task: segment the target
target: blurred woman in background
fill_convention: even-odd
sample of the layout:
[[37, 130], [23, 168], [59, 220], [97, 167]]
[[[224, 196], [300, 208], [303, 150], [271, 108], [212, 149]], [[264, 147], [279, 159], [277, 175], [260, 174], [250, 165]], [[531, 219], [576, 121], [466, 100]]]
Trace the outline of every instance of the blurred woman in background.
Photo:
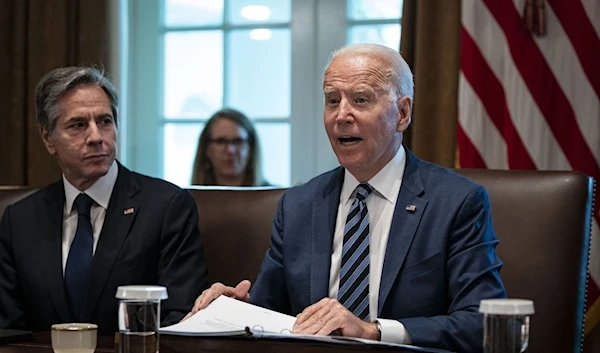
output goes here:
[[192, 175], [192, 185], [248, 186], [265, 186], [270, 185], [263, 180], [260, 164], [260, 148], [257, 133], [251, 121], [242, 113], [233, 109], [222, 109], [214, 114], [208, 121], [204, 129], [200, 135]]

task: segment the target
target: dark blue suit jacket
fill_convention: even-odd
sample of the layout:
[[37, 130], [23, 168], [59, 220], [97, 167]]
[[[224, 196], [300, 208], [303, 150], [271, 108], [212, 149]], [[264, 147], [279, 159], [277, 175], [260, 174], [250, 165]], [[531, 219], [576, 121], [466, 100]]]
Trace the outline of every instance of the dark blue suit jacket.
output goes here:
[[[138, 285], [159, 284], [167, 287], [169, 299], [161, 303], [163, 326], [178, 322], [191, 308], [197, 295], [209, 285], [201, 238], [198, 229], [198, 216], [195, 202], [190, 193], [162, 180], [151, 178], [132, 172], [119, 164], [119, 170], [92, 263], [89, 283], [83, 306], [84, 322], [97, 323], [101, 334], [112, 334], [119, 330], [117, 325], [118, 301], [115, 296], [118, 285]], [[65, 294], [62, 265], [62, 229], [65, 195], [63, 182], [59, 181], [8, 207], [0, 222], [0, 328], [19, 328], [47, 332], [52, 324], [72, 321]], [[125, 213], [129, 209], [133, 209], [134, 213]]]
[[[378, 318], [399, 320], [409, 333], [415, 345], [441, 348], [461, 352], [478, 352], [482, 350], [482, 317], [477, 310], [481, 299], [507, 296], [498, 272], [503, 264], [494, 251], [497, 244], [492, 225], [488, 195], [483, 187], [445, 168], [419, 160], [407, 149], [407, 162], [392, 222], [383, 266], [378, 305]], [[333, 234], [345, 169], [337, 168], [289, 190], [282, 196], [272, 227], [271, 244], [251, 293], [252, 300], [255, 304], [295, 316], [308, 306], [328, 296]], [[407, 205], [416, 205], [416, 211], [406, 211]]]

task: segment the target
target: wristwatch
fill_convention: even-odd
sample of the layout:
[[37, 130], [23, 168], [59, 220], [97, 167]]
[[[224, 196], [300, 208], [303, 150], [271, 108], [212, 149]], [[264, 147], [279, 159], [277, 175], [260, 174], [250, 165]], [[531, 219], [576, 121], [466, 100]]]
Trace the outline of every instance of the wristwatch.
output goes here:
[[379, 339], [381, 342], [382, 332], [382, 328], [381, 323], [377, 320], [375, 320], [374, 323], [376, 323], [376, 327], [379, 332]]

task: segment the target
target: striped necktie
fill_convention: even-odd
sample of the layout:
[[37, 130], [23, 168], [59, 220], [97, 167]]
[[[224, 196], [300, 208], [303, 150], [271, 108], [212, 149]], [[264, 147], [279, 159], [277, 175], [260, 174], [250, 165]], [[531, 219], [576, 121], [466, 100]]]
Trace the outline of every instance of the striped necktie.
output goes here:
[[369, 321], [369, 271], [370, 257], [369, 244], [370, 240], [369, 231], [369, 219], [367, 207], [365, 200], [374, 189], [368, 184], [359, 184], [356, 189], [356, 197], [353, 202], [347, 217], [344, 233], [339, 288], [338, 297], [338, 301], [356, 316], [363, 320]]

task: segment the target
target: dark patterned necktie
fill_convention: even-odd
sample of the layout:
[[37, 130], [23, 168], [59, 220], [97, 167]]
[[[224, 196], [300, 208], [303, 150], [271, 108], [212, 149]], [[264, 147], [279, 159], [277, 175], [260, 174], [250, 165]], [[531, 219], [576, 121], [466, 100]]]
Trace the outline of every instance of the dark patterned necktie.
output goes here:
[[357, 317], [364, 320], [369, 320], [369, 271], [370, 257], [369, 244], [370, 240], [369, 231], [369, 217], [365, 200], [374, 189], [368, 184], [359, 184], [356, 189], [356, 197], [353, 202], [347, 217], [344, 232], [342, 256], [338, 297], [338, 301]]
[[72, 317], [73, 321], [81, 321], [81, 311], [93, 256], [93, 231], [90, 214], [91, 206], [93, 201], [88, 195], [81, 193], [77, 197], [73, 203], [78, 213], [78, 221], [75, 236], [71, 245], [67, 260], [65, 271], [65, 284], [67, 299]]

